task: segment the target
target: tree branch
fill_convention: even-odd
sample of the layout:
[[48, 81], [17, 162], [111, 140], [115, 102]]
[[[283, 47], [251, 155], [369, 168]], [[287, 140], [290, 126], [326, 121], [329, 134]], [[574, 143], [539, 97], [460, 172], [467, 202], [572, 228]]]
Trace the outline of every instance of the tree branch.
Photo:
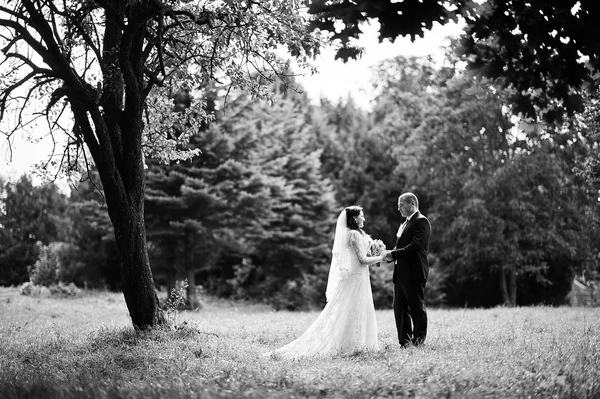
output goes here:
[[[76, 30], [95, 55], [99, 65], [101, 69], [105, 66], [102, 61], [102, 55], [99, 48], [94, 41], [85, 30], [81, 24], [79, 20], [73, 18], [69, 20], [73, 25]], [[95, 23], [91, 24], [95, 27], [96, 25]]]
[[[76, 135], [83, 138], [97, 164], [105, 164], [111, 158], [101, 158], [101, 147], [94, 134], [94, 130], [90, 124], [87, 115], [87, 110], [80, 103], [71, 101], [71, 108], [75, 118], [74, 123], [74, 130]], [[110, 147], [104, 150], [111, 151], [110, 146], [107, 146]]]
[[47, 68], [43, 68], [38, 66], [32, 61], [28, 58], [19, 53], [15, 53], [9, 52], [11, 53], [5, 53], [6, 58], [14, 58], [18, 59], [31, 68], [33, 72], [36, 72], [36, 74], [42, 74], [48, 76], [57, 77], [53, 70]]
[[28, 20], [25, 16], [24, 14], [14, 11], [14, 10], [1, 5], [0, 6], [0, 12], [3, 12], [14, 17], [18, 19], [22, 19], [24, 22], [28, 22]]
[[[42, 43], [36, 40], [29, 32], [26, 28], [15, 21], [3, 19], [0, 19], [0, 26], [12, 29], [16, 32], [20, 34], [16, 41], [20, 39], [25, 41], [29, 46], [45, 60], [50, 57], [48, 50], [44, 47]], [[51, 67], [53, 65], [49, 64]]]
[[3, 120], [7, 105], [8, 100], [14, 90], [18, 89], [28, 81], [37, 75], [36, 71], [32, 71], [26, 75], [26, 76], [4, 89], [0, 95], [0, 120]]

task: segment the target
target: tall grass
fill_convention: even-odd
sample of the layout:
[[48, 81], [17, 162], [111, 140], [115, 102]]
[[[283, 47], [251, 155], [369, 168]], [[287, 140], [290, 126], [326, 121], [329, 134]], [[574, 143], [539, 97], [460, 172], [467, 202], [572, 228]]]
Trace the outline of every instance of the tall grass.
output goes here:
[[392, 314], [389, 310], [377, 311], [382, 351], [375, 353], [357, 353], [352, 356], [295, 360], [266, 358], [261, 355], [296, 338], [317, 316], [316, 312], [273, 312], [264, 307], [215, 301], [205, 303], [202, 310], [178, 315], [183, 328], [156, 330], [139, 334], [133, 331], [122, 296], [117, 294], [87, 292], [75, 298], [29, 297], [19, 295], [17, 289], [0, 289], [0, 398], [286, 398], [290, 397], [375, 398], [593, 398], [600, 397], [600, 308], [498, 308], [486, 310], [429, 310], [430, 326], [426, 346], [401, 350], [398, 346]]

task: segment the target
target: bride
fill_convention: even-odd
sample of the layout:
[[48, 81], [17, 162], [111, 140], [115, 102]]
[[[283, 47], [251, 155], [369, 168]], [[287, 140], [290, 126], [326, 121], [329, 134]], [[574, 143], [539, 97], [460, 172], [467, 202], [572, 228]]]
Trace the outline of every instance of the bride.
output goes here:
[[378, 350], [378, 335], [368, 266], [383, 261], [383, 256], [366, 256], [372, 239], [363, 231], [365, 218], [361, 206], [350, 206], [343, 210], [337, 220], [332, 253], [332, 258], [326, 292], [327, 304], [318, 317], [300, 337], [286, 345], [266, 354], [290, 358], [320, 355], [348, 355], [360, 350]]

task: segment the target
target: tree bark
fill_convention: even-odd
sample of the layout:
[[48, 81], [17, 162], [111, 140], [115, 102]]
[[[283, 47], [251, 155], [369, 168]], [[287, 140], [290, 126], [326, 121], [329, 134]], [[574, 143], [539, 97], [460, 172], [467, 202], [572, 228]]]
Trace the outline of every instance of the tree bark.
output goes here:
[[195, 231], [191, 232], [189, 230], [186, 234], [186, 251], [188, 255], [186, 261], [186, 276], [188, 285], [186, 293], [187, 295], [187, 299], [186, 304], [190, 309], [194, 310], [200, 307], [200, 301], [197, 294], [197, 289], [195, 279], [196, 270], [195, 253], [195, 240], [197, 239], [197, 235]]
[[512, 307], [516, 306], [516, 298], [517, 294], [516, 281], [516, 272], [513, 267], [508, 267], [506, 268], [502, 268], [500, 272], [500, 287], [504, 304], [505, 306]]
[[137, 329], [142, 330], [165, 323], [164, 315], [161, 309], [155, 287], [148, 257], [143, 214], [143, 206], [141, 211], [127, 204], [122, 204], [130, 206], [123, 206], [119, 211], [119, 220], [113, 221], [115, 229], [115, 237], [120, 257], [121, 267], [122, 286], [123, 292], [133, 325]]
[[187, 304], [190, 308], [192, 310], [198, 309], [201, 305], [200, 304], [200, 300], [197, 293], [197, 289], [195, 281], [195, 268], [191, 268], [187, 270], [187, 278], [188, 282], [187, 293]]
[[509, 271], [509, 291], [511, 306], [514, 306], [513, 307], [517, 305], [517, 288], [516, 275], [516, 271], [514, 267], [511, 267]]
[[[164, 323], [165, 318], [160, 306], [153, 279], [148, 256], [144, 216], [145, 176], [141, 146], [130, 146], [121, 160], [114, 163], [106, 162], [106, 157], [95, 160], [102, 180], [109, 214], [114, 228], [114, 234], [120, 259], [122, 286], [124, 296], [134, 327], [143, 330]], [[139, 121], [130, 125], [128, 131], [129, 135], [141, 135], [142, 125]]]

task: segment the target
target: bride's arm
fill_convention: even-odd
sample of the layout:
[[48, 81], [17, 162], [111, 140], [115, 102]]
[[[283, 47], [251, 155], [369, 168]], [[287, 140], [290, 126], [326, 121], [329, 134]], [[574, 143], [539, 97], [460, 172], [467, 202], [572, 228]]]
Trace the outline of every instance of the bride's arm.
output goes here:
[[372, 257], [366, 256], [366, 252], [363, 252], [359, 243], [359, 233], [355, 230], [351, 230], [349, 234], [349, 244], [351, 248], [355, 253], [361, 265], [369, 265], [381, 262], [383, 260], [383, 256], [378, 256]]

